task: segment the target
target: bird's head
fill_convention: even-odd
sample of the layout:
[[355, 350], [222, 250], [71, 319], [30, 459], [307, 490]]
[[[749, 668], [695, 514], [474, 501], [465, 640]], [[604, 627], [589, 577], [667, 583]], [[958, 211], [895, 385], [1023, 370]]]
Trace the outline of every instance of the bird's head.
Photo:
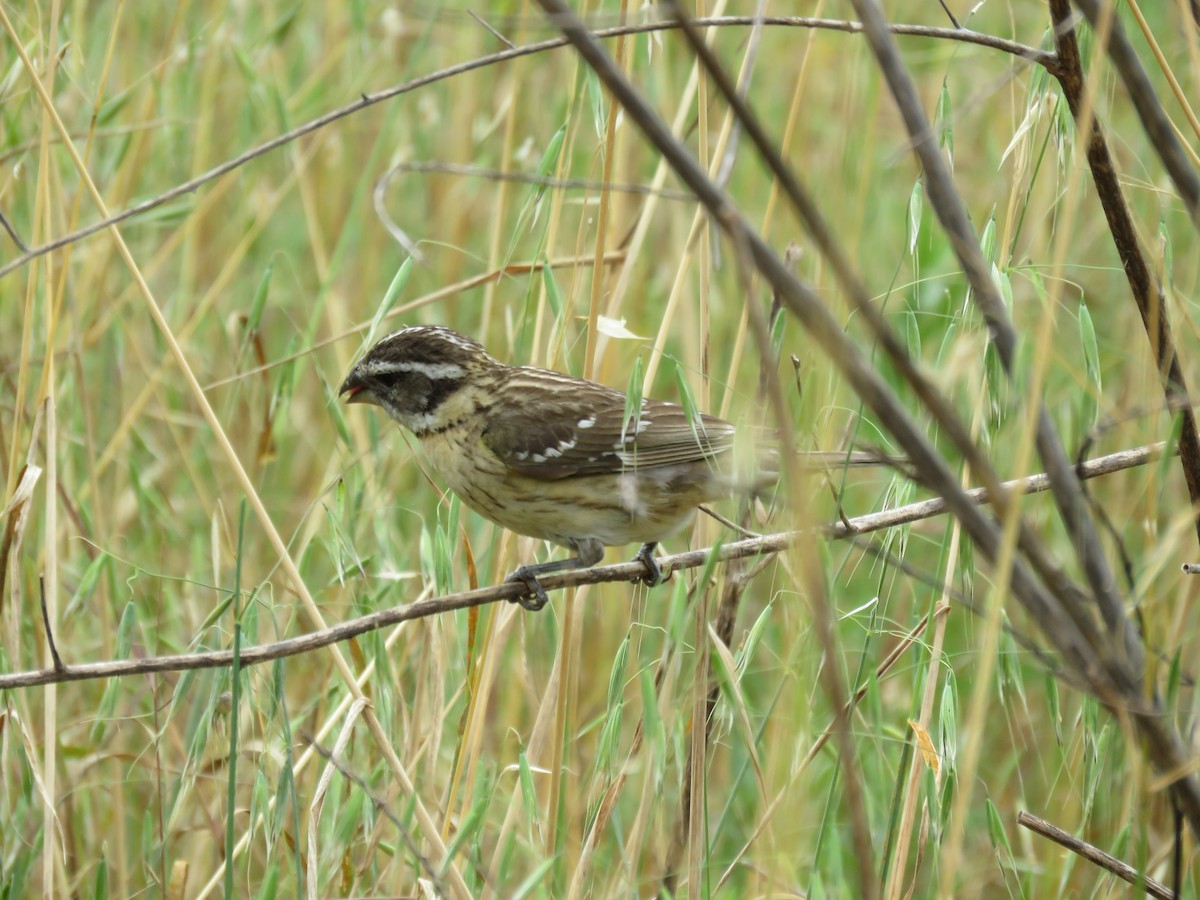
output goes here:
[[382, 338], [355, 364], [338, 391], [349, 403], [368, 403], [378, 405], [393, 419], [419, 436], [447, 424], [466, 411], [473, 402], [469, 391], [487, 371], [499, 365], [477, 341], [441, 326], [407, 326]]

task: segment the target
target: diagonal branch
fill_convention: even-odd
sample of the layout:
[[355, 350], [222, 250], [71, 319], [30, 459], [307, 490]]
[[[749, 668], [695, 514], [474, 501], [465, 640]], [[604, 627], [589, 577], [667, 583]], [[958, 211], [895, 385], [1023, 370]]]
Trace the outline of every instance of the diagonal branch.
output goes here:
[[[303, 635], [268, 644], [240, 648], [240, 665], [245, 667], [308, 652], [402, 622], [515, 598], [524, 588], [516, 584], [501, 584], [382, 610]], [[234, 653], [227, 650], [70, 665], [62, 667], [0, 674], [0, 691], [62, 682], [106, 679], [133, 675], [231, 667]], [[785, 532], [658, 558], [665, 575], [706, 565], [712, 557], [723, 562], [782, 551], [809, 532]], [[943, 498], [934, 498], [841, 521], [819, 529], [822, 536], [835, 541], [943, 515], [951, 508]], [[644, 563], [635, 561], [545, 576], [541, 581], [548, 591], [589, 584], [631, 581], [644, 574]], [[1147, 464], [1161, 457], [1166, 445], [1162, 443], [1112, 453], [1082, 464], [1080, 477], [1095, 478]], [[1049, 478], [1043, 473], [1004, 483], [1005, 489], [1030, 494], [1048, 490]], [[978, 488], [966, 493], [973, 504], [991, 503], [987, 490]]]
[[[694, 23], [684, 20], [681, 24], [698, 57], [736, 115], [792, 205], [814, 243], [826, 259], [856, 313], [869, 328], [874, 338], [978, 478], [996, 497], [997, 516], [1003, 520], [1009, 513], [1009, 502], [999, 485], [999, 477], [988, 458], [980, 451], [949, 400], [913, 361], [873, 302], [867, 289], [818, 208], [784, 160], [745, 99], [740, 94], [713, 55], [695, 33]], [[1046, 551], [1044, 542], [1023, 520], [1018, 523], [1018, 545], [1038, 575], [1057, 596], [1074, 598], [1075, 602], [1065, 604], [1065, 611], [1082, 635], [1092, 635], [1094, 628], [1085, 598]], [[1087, 638], [1094, 648], [1096, 639]]]
[[[540, 0], [638, 126], [740, 250], [744, 248], [786, 307], [799, 319], [849, 384], [889, 431], [930, 486], [946, 498], [977, 547], [993, 564], [1000, 558], [1004, 542], [996, 520], [983, 516], [966, 498], [947, 463], [858, 346], [849, 337], [813, 288], [795, 276], [672, 134], [641, 95], [630, 84], [595, 39], [561, 0]], [[1156, 700], [1142, 696], [1142, 671], [1130, 662], [1143, 658], [1140, 640], [1128, 622], [1075, 475], [1042, 408], [1039, 444], [1059, 505], [1115, 643], [1098, 633], [1085, 605], [1086, 595], [1063, 576], [1052, 593], [1020, 556], [1011, 559], [1010, 579], [1014, 595], [1025, 605], [1070, 664], [1088, 680], [1094, 694], [1112, 709], [1130, 709], [1158, 771], [1182, 772], [1186, 754], [1177, 732], [1162, 720]], [[980, 265], [979, 246], [940, 158], [927, 189], [942, 215], [952, 211], [967, 224], [967, 233], [956, 227], [947, 228], [974, 288], [980, 282], [979, 300], [998, 299], [986, 266]], [[872, 48], [887, 61], [885, 75], [908, 81], [902, 108], [921, 152], [929, 150], [929, 129], [877, 4], [854, 0], [860, 11], [870, 16], [867, 29]], [[1194, 830], [1200, 834], [1200, 780], [1188, 774], [1171, 785]], [[1003, 355], [1016, 344], [1008, 319], [992, 315], [988, 324], [1007, 328], [1007, 339], [992, 328]]]
[[1016, 817], [1017, 823], [1077, 854], [1151, 896], [1160, 900], [1172, 900], [1177, 896], [1175, 892], [1146, 874], [1144, 870], [1130, 865], [1044, 819], [1021, 810]]
[[[1120, 185], [1115, 163], [1097, 116], [1091, 115], [1087, 141], [1086, 156], [1096, 190], [1128, 282], [1149, 339], [1169, 408], [1178, 409], [1183, 422], [1179, 439], [1181, 465], [1200, 537], [1200, 435], [1174, 340], [1166, 298], [1161, 284], [1151, 271], [1137, 235], [1137, 230]], [[1069, 0], [1049, 0], [1059, 63], [1054, 71], [1075, 121], [1083, 128], [1085, 83]]]
[[[1097, 0], [1073, 0], [1097, 32], [1101, 22], [1105, 18], [1111, 19], [1107, 51], [1127, 91], [1153, 147], [1167, 171], [1195, 226], [1200, 230], [1200, 176], [1189, 160], [1133, 47], [1116, 17], [1115, 10]], [[1060, 21], [1056, 15], [1056, 28]]]
[[[995, 520], [980, 514], [965, 493], [943, 455], [933, 446], [925, 426], [915, 420], [813, 287], [796, 276], [707, 175], [689, 151], [678, 142], [642, 96], [631, 86], [601, 47], [564, 4], [542, 2], [553, 7], [560, 24], [568, 32], [580, 52], [617, 97], [629, 115], [736, 244], [746, 251], [781, 301], [799, 321], [906, 453], [925, 484], [943, 497], [987, 559], [996, 560], [1002, 536]], [[1089, 617], [1072, 615], [1076, 602], [1065, 608], [1061, 597], [1069, 596], [1070, 581], [1052, 594], [1023, 558], [1012, 563], [1012, 583], [1018, 595], [1072, 664], [1082, 672], [1094, 667], [1095, 656], [1103, 649]], [[876, 321], [865, 317], [878, 341], [897, 346], [890, 329], [880, 324], [876, 310]], [[906, 352], [896, 356], [907, 376], [919, 379]]]
[[[1119, 709], [1133, 702], [1140, 708], [1131, 710], [1131, 717], [1158, 772], [1185, 773], [1187, 754], [1180, 737], [1164, 718], [1153, 686], [1145, 684], [1144, 649], [1136, 629], [1127, 614], [1081, 488], [1044, 404], [1037, 409], [1036, 445], [1048, 472], [1058, 508], [1113, 644], [1096, 648], [1097, 654], [1082, 671], [1095, 680], [1093, 690], [1104, 703]], [[938, 148], [917, 92], [890, 34], [878, 0], [851, 0], [867, 28], [868, 39], [907, 126], [925, 174], [926, 191], [971, 284], [973, 297], [987, 320], [992, 339], [1007, 372], [1013, 372], [1017, 334], [990, 274], [964, 205]], [[1200, 780], [1191, 774], [1173, 780], [1171, 789], [1194, 833], [1200, 834]]]
[[[926, 193], [971, 286], [973, 298], [988, 325], [990, 336], [1006, 374], [1013, 376], [1019, 337], [985, 259], [970, 218], [941, 152], [915, 86], [886, 27], [882, 10], [876, 0], [852, 0], [867, 28], [867, 38], [907, 128], [923, 171]], [[1053, 482], [1053, 490], [1060, 512], [1090, 586], [1109, 630], [1118, 636], [1132, 671], [1139, 671], [1141, 658], [1140, 643], [1129, 624], [1098, 534], [1060, 438], [1044, 404], [1039, 404], [1036, 414], [1036, 444]]]

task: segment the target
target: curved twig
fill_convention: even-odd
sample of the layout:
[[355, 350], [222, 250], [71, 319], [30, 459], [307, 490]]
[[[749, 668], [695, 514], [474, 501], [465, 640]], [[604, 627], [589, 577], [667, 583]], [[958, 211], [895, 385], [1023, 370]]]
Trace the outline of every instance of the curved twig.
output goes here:
[[[452, 66], [380, 91], [363, 94], [359, 100], [329, 112], [261, 144], [165, 192], [116, 214], [29, 250], [0, 268], [0, 278], [41, 256], [67, 246], [108, 227], [145, 213], [181, 196], [187, 194], [259, 157], [343, 118], [379, 103], [446, 79], [496, 64], [566, 46], [567, 39], [559, 37], [502, 51]], [[1055, 55], [1030, 46], [974, 31], [913, 25], [893, 25], [894, 34], [973, 44], [1006, 53], [1052, 69]], [[863, 31], [858, 22], [804, 17], [764, 17], [741, 16], [695, 19], [695, 25], [702, 27], [746, 27], [759, 23], [776, 27], [800, 27], [855, 33]], [[673, 22], [652, 22], [613, 27], [596, 32], [596, 37], [607, 38], [672, 30], [678, 26]]]
[[[325, 629], [268, 644], [239, 648], [240, 665], [244, 667], [308, 652], [401, 622], [505, 600], [513, 600], [526, 589], [520, 584], [500, 584], [381, 610]], [[0, 691], [63, 682], [103, 679], [141, 674], [228, 667], [233, 664], [232, 650], [167, 655], [141, 659], [105, 661], [18, 672], [0, 675]], [[778, 533], [663, 557], [657, 561], [665, 574], [701, 567], [714, 557], [722, 562], [773, 553], [785, 549], [808, 531]], [[820, 529], [821, 535], [829, 539], [842, 539], [934, 517], [949, 511], [949, 503], [939, 497], [838, 522]], [[636, 561], [548, 575], [539, 580], [547, 591], [582, 585], [634, 580], [644, 574], [644, 563]], [[1082, 465], [1080, 477], [1093, 478], [1144, 465], [1159, 458], [1167, 445], [1159, 443], [1098, 457]], [[1004, 488], [1029, 494], [1048, 490], [1050, 477], [1043, 473], [1004, 483]], [[975, 489], [966, 493], [976, 505], [991, 501], [986, 489]]]
[[482, 166], [436, 161], [408, 161], [395, 163], [378, 180], [373, 191], [373, 203], [377, 218], [397, 243], [419, 263], [424, 258], [416, 242], [393, 219], [386, 206], [386, 196], [392, 180], [396, 175], [415, 173], [447, 174], [481, 178], [501, 182], [510, 182], [564, 190], [603, 190], [634, 195], [653, 195], [679, 201], [691, 201], [694, 197], [688, 192], [669, 189], [658, 189], [641, 184], [608, 183], [591, 179], [565, 179], [528, 172], [507, 172]]

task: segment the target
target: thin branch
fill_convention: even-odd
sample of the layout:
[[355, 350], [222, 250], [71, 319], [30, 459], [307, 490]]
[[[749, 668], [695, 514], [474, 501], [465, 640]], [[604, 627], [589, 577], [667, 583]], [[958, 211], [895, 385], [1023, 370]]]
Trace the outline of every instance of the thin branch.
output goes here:
[[1111, 17], [1107, 51], [1127, 91], [1153, 147], [1171, 178], [1195, 226], [1200, 230], [1200, 176], [1190, 162], [1133, 47], [1116, 17], [1115, 12], [1096, 0], [1074, 0], [1075, 5], [1081, 10], [1095, 30], [1103, 17]]
[[491, 181], [515, 182], [520, 184], [544, 186], [561, 190], [582, 190], [597, 191], [602, 190], [639, 196], [653, 195], [676, 201], [694, 201], [694, 196], [689, 192], [667, 188], [658, 189], [642, 184], [608, 183], [596, 179], [562, 178], [526, 172], [505, 172], [495, 168], [438, 161], [412, 161], [397, 163], [388, 169], [378, 182], [386, 188], [393, 177], [398, 174], [419, 173], [447, 174], [481, 178]]
[[[556, 269], [593, 266], [593, 257], [566, 256], [543, 260], [509, 263], [495, 269], [468, 277], [453, 283], [444, 285], [407, 303], [399, 305], [388, 311], [382, 320], [387, 321], [404, 316], [449, 297], [453, 297], [490, 282], [542, 272], [545, 268]], [[203, 385], [204, 392], [246, 379], [310, 355], [323, 348], [355, 335], [367, 332], [374, 323], [371, 317], [342, 331], [311, 342], [303, 349], [248, 369], [231, 374]], [[607, 252], [603, 260], [605, 265], [622, 263], [626, 257], [624, 249]], [[0, 373], [6, 371], [0, 366]]]
[[445, 162], [399, 162], [387, 170], [378, 180], [373, 191], [373, 204], [376, 214], [386, 229], [403, 249], [418, 262], [424, 262], [424, 257], [416, 243], [393, 219], [387, 208], [387, 193], [393, 178], [398, 174], [423, 173], [449, 174], [479, 177], [494, 181], [511, 182], [549, 187], [561, 190], [583, 190], [604, 191], [637, 195], [655, 195], [679, 201], [692, 201], [694, 197], [688, 192], [666, 189], [657, 190], [647, 185], [611, 183], [587, 179], [560, 179], [534, 173], [506, 172], [486, 167]]
[[355, 772], [349, 769], [331, 750], [326, 748], [312, 735], [305, 732], [300, 735], [302, 741], [310, 747], [331, 766], [362, 791], [377, 811], [383, 814], [396, 828], [408, 853], [415, 858], [435, 889], [434, 897], [445, 897], [449, 895], [438, 872], [421, 849], [408, 826], [390, 807], [385, 799], [375, 794], [365, 780]]
[[[384, 101], [468, 72], [566, 46], [569, 42], [564, 38], [555, 38], [476, 58], [377, 92], [363, 94], [359, 100], [334, 110], [273, 138], [167, 191], [104, 219], [29, 250], [0, 268], [0, 278], [36, 259], [125, 220], [145, 213], [181, 196], [188, 194], [259, 157], [343, 118]], [[1006, 53], [1050, 69], [1054, 64], [1054, 55], [1030, 46], [974, 31], [913, 25], [894, 25], [894, 34], [973, 44]], [[694, 23], [701, 27], [750, 27], [759, 23], [777, 27], [795, 27], [857, 33], [862, 31], [861, 24], [850, 21], [802, 17], [766, 17], [741, 16], [697, 19]], [[667, 31], [678, 27], [672, 22], [650, 22], [609, 28], [595, 33], [599, 38]]]
[[[994, 281], [964, 203], [935, 138], [918, 91], [889, 32], [878, 0], [851, 0], [868, 28], [866, 36], [907, 128], [923, 171], [926, 192], [941, 225], [949, 239], [971, 289], [971, 296], [987, 323], [991, 340], [1009, 380], [1014, 378], [1018, 337], [1013, 321]], [[1037, 450], [1052, 479], [1052, 489], [1058, 509], [1092, 593], [1092, 602], [1097, 605], [1116, 646], [1093, 642], [1092, 653], [1100, 658], [1107, 677], [1122, 695], [1137, 692], [1143, 652], [1139, 638], [1129, 618], [1079, 484], [1055, 426], [1044, 403], [1039, 403], [1035, 412]], [[1064, 604], [1079, 627], [1086, 629], [1088, 598], [1076, 597], [1081, 601]], [[1200, 795], [1194, 809], [1196, 826], [1200, 831]], [[1087, 665], [1097, 670], [1095, 657]]]
[[28, 254], [29, 248], [17, 233], [5, 215], [0, 211], [0, 225], [21, 252]]
[[466, 13], [482, 27], [491, 34], [502, 44], [509, 49], [516, 49], [516, 45], [474, 11], [468, 9]]
[[[981, 514], [962, 489], [956, 474], [929, 438], [927, 424], [915, 419], [856, 341], [852, 339], [813, 286], [795, 275], [700, 166], [691, 152], [679, 142], [643, 96], [637, 92], [599, 44], [563, 3], [542, 1], [543, 6], [552, 6], [578, 49], [623, 106], [629, 116], [740, 249], [750, 252], [756, 267], [791, 314], [806, 328], [816, 343], [907, 454], [926, 485], [945, 498], [985, 557], [994, 561], [1000, 553], [1001, 533], [996, 519]], [[1083, 604], [1084, 595], [1044, 552], [1044, 544], [1031, 543], [1025, 553], [1039, 564], [1036, 575], [1023, 557], [1011, 560], [1013, 593], [1023, 602], [1072, 665], [1082, 672], [1092, 672], [1101, 640]], [[915, 368], [876, 309], [867, 304], [861, 312], [874, 338], [885, 345], [911, 384], [923, 384], [944, 408], [946, 401]], [[973, 457], [981, 455], [968, 436], [955, 441], [964, 454], [970, 454], [972, 472], [978, 469]], [[1102, 696], [1117, 696], [1110, 686], [1098, 683], [1096, 690]], [[945, 428], [954, 428], [958, 420], [950, 410]], [[1005, 498], [998, 489], [992, 492], [999, 502]], [[991, 471], [985, 459], [981, 471]]]
[[957, 29], [961, 27], [959, 23], [949, 8], [944, 0], [939, 0], [939, 3], [946, 15], [950, 20], [954, 28]]
[[40, 604], [46, 639], [51, 655], [55, 671], [61, 672], [65, 670], [55, 642], [46, 600], [44, 575], [39, 575], [39, 584]]
[[[1081, 670], [1094, 682], [1093, 693], [1107, 704], [1119, 708], [1137, 703], [1131, 714], [1143, 740], [1146, 754], [1159, 772], [1184, 772], [1187, 753], [1177, 732], [1162, 714], [1155, 691], [1145, 684], [1144, 651], [1139, 634], [1127, 612], [1079, 484], [1045, 404], [1036, 409], [1036, 447], [1052, 479], [1051, 489], [1089, 587], [1109, 634], [1110, 642], [1093, 644], [1093, 656]], [[963, 202], [937, 146], [920, 97], [891, 36], [878, 0], [851, 0], [867, 28], [867, 37], [915, 145], [924, 172], [926, 192], [972, 287], [972, 297], [986, 318], [993, 343], [1006, 372], [1013, 377], [1017, 334], [988, 267]], [[1194, 833], [1200, 834], [1200, 780], [1189, 774], [1171, 783], [1172, 794], [1183, 808]], [[1083, 605], [1072, 599], [1064, 608], [1077, 611], [1076, 622], [1082, 626]], [[1053, 628], [1043, 621], [1042, 627], [1054, 641]]]
[[[1165, 296], [1161, 285], [1148, 264], [1137, 234], [1137, 229], [1122, 190], [1114, 161], [1099, 120], [1092, 115], [1086, 141], [1086, 155], [1096, 192], [1150, 342], [1168, 405], [1179, 410], [1181, 415], [1180, 460], [1192, 507], [1196, 512], [1197, 533], [1200, 538], [1200, 431], [1190, 404], [1188, 388], [1177, 351]], [[1056, 77], [1076, 124], [1083, 128], [1085, 83], [1069, 0], [1049, 0], [1059, 61]]]
[[[1051, 470], [1051, 486], [1096, 600], [1091, 599], [1045, 552], [1044, 544], [1022, 545], [1024, 557], [1006, 552], [998, 521], [979, 513], [966, 497], [947, 462], [859, 346], [846, 333], [813, 286], [794, 275], [724, 192], [714, 184], [689, 150], [677, 141], [660, 117], [562, 0], [539, 0], [628, 114], [710, 213], [739, 250], [745, 249], [772, 288], [905, 452], [925, 482], [945, 498], [984, 557], [995, 563], [1003, 557], [1014, 596], [1024, 605], [1069, 664], [1088, 680], [1091, 692], [1111, 709], [1129, 712], [1146, 740], [1147, 752], [1158, 771], [1182, 772], [1185, 752], [1178, 734], [1162, 717], [1156, 698], [1143, 696], [1140, 640], [1125, 614], [1074, 472], [1043, 406], [1039, 410], [1038, 449]], [[966, 271], [977, 301], [983, 303], [1001, 358], [1011, 364], [1015, 336], [952, 181], [935, 149], [926, 117], [876, 1], [853, 0], [868, 26], [868, 39], [898, 100], [928, 174], [927, 189]], [[1200, 834], [1200, 780], [1188, 774], [1172, 783], [1194, 831]], [[1101, 633], [1092, 615], [1092, 603], [1097, 601], [1114, 640]], [[872, 333], [886, 337], [890, 327]], [[1036, 559], [1037, 573], [1029, 566]]]
[[[91, 132], [95, 139], [114, 137], [121, 137], [141, 132], [158, 130], [168, 126], [181, 124], [176, 121], [168, 119], [152, 119], [147, 121], [126, 126], [107, 128], [98, 128]], [[0, 150], [0, 165], [6, 164], [11, 159], [39, 148], [43, 139], [40, 135], [38, 138]], [[86, 140], [88, 136], [88, 130], [70, 134], [70, 139], [75, 141]], [[45, 138], [50, 145], [62, 144], [62, 137], [52, 134]], [[22, 247], [23, 252], [28, 248]]]
[[[815, 244], [829, 263], [854, 310], [870, 330], [874, 338], [982, 483], [1000, 497], [996, 502], [998, 519], [1008, 515], [1008, 503], [999, 490], [999, 476], [966, 429], [953, 405], [914, 362], [881, 313], [875, 306], [865, 285], [814, 201], [808, 194], [791, 168], [787, 165], [744, 97], [736, 90], [728, 76], [696, 35], [693, 27], [685, 22], [684, 32], [710, 76], [747, 132]], [[1044, 541], [1023, 521], [1019, 524], [1018, 545], [1041, 579], [1060, 598], [1076, 597], [1083, 601], [1082, 592], [1067, 578], [1059, 565], [1046, 551]], [[1094, 630], [1084, 602], [1067, 604], [1066, 611], [1084, 643], [1094, 646], [1097, 642], [1090, 637]], [[1042, 612], [1052, 615], [1056, 612], [1044, 603]], [[1053, 625], [1054, 634], [1065, 635], [1063, 628]], [[1039, 621], [1048, 622], [1047, 616], [1034, 611]], [[977, 530], [971, 534], [976, 541], [981, 541]]]
[[1164, 885], [1117, 858], [1061, 829], [1048, 821], [1021, 810], [1017, 816], [1017, 823], [1079, 855], [1130, 884], [1144, 889], [1146, 893], [1161, 900], [1173, 900], [1176, 894]]
[[[525, 590], [524, 585], [505, 583], [382, 610], [323, 629], [277, 642], [241, 648], [239, 656], [242, 667], [305, 653], [398, 623], [505, 600], [514, 600]], [[113, 678], [139, 674], [221, 668], [232, 665], [232, 650], [177, 654], [131, 660], [115, 660], [64, 666], [64, 670], [38, 669], [0, 675], [0, 691], [45, 684]], [[773, 534], [658, 558], [658, 562], [665, 575], [706, 565], [711, 556], [721, 562], [779, 552], [811, 532], [801, 531]], [[935, 498], [834, 523], [817, 530], [823, 537], [836, 540], [938, 516], [950, 510], [945, 499]], [[633, 580], [645, 574], [642, 561], [634, 561], [544, 576], [540, 580], [547, 591], [582, 585]], [[1101, 456], [1082, 465], [1081, 477], [1094, 478], [1151, 463], [1164, 453], [1164, 442]], [[1004, 483], [1005, 489], [1030, 494], [1048, 490], [1049, 478], [1043, 473]], [[988, 491], [979, 488], [966, 492], [972, 504], [990, 503]]]

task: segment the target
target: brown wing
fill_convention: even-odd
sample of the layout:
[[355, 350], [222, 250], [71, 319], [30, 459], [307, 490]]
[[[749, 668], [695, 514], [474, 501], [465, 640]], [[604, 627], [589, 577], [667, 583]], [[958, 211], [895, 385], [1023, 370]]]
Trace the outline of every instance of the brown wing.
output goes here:
[[661, 401], [645, 400], [637, 417], [625, 422], [626, 396], [617, 390], [560, 373], [518, 366], [498, 389], [501, 394], [482, 437], [485, 444], [512, 470], [534, 478], [554, 480], [576, 475], [606, 474], [709, 460], [731, 449], [735, 430], [730, 423], [703, 413], [691, 420], [682, 406]]

